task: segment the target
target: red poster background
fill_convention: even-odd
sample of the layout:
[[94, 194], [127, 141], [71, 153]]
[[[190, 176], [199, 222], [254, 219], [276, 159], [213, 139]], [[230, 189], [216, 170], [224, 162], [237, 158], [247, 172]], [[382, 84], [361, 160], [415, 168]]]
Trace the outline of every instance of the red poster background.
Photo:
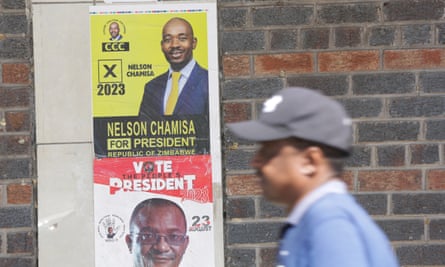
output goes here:
[[185, 200], [192, 200], [201, 203], [213, 202], [212, 189], [211, 160], [210, 155], [198, 155], [194, 156], [151, 157], [119, 158], [110, 158], [96, 159], [94, 165], [94, 184], [109, 186], [110, 196], [119, 192], [142, 192], [162, 194], [170, 196], [179, 197]]

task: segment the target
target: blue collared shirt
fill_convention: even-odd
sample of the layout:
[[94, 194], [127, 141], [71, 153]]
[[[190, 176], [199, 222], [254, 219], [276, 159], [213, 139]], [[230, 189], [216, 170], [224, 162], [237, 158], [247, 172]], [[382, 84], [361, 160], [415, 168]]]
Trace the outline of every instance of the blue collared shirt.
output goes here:
[[277, 267], [398, 267], [398, 263], [389, 241], [383, 232], [365, 211], [347, 191], [344, 183], [337, 180], [331, 180], [305, 196], [293, 209], [288, 218], [289, 225], [280, 242]]
[[346, 186], [342, 181], [338, 180], [330, 180], [311, 192], [302, 199], [292, 210], [287, 219], [287, 223], [294, 225], [298, 224], [304, 214], [309, 208], [309, 207], [319, 199], [328, 194], [333, 193], [342, 194], [346, 194], [347, 190]]

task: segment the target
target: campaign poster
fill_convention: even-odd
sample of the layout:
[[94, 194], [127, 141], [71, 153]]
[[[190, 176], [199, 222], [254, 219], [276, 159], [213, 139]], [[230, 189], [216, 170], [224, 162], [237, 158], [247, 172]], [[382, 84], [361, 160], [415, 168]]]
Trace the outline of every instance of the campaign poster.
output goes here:
[[142, 5], [107, 5], [90, 7], [93, 133], [94, 153], [94, 193], [95, 243], [96, 267], [166, 266], [209, 267], [218, 265], [215, 261], [214, 185], [216, 177], [215, 158], [219, 159], [217, 144], [211, 134], [219, 116], [218, 106], [212, 105], [218, 97], [218, 70], [216, 40], [216, 3], [153, 3]]

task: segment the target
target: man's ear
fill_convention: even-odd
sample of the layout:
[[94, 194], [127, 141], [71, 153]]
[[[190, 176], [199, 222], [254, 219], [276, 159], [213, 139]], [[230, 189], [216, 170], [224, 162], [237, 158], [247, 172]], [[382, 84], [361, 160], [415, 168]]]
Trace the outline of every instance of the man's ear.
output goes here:
[[192, 46], [194, 50], [195, 49], [197, 45], [198, 40], [196, 39], [198, 38], [194, 37], [193, 38]]
[[127, 242], [127, 246], [128, 248], [130, 253], [132, 253], [132, 239], [130, 234], [127, 234], [125, 238], [126, 244]]
[[323, 161], [324, 159], [322, 150], [318, 147], [314, 146], [310, 146], [304, 150], [304, 155], [306, 159], [303, 165], [300, 169], [301, 173], [307, 176], [311, 176], [314, 175], [317, 169]]
[[187, 234], [184, 248], [185, 250], [188, 246], [189, 242], [189, 237]]
[[301, 173], [306, 176], [312, 176], [315, 171], [315, 167], [314, 166], [309, 164], [304, 164], [306, 165], [301, 168], [300, 169], [300, 173]]

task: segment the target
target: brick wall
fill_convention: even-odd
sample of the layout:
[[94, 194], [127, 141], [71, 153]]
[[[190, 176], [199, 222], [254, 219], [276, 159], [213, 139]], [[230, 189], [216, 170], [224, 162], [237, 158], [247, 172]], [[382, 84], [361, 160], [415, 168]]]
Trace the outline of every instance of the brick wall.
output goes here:
[[1, 74], [0, 87], [0, 266], [4, 267], [21, 266], [19, 267], [35, 266], [36, 244], [36, 222], [34, 208], [35, 198], [33, 182], [35, 175], [34, 140], [33, 85], [31, 55], [32, 51], [30, 26], [27, 14], [29, 10], [25, 0], [1, 0], [0, 5], [0, 70]]
[[[221, 81], [223, 117], [224, 122], [256, 118], [261, 102], [273, 92], [285, 86], [306, 86], [319, 89], [342, 102], [354, 118], [355, 155], [349, 160], [344, 178], [357, 199], [374, 217], [391, 239], [402, 264], [406, 266], [445, 266], [445, 122], [444, 118], [445, 94], [445, 24], [444, 17], [445, 1], [434, 0], [350, 1], [324, 1], [308, 0], [287, 2], [219, 0], [219, 14], [221, 62], [223, 77]], [[36, 220], [34, 208], [36, 199], [33, 183], [35, 176], [32, 53], [28, 0], [0, 0], [0, 266], [36, 266]], [[285, 216], [284, 211], [264, 200], [257, 180], [248, 164], [255, 149], [253, 145], [236, 139], [224, 130], [225, 208], [225, 220], [226, 266], [273, 266], [278, 229]]]
[[[445, 0], [340, 1], [253, 1], [219, 0], [220, 47], [223, 77], [221, 81], [223, 118], [225, 123], [257, 117], [261, 102], [273, 92], [285, 86], [304, 86], [318, 89], [342, 102], [353, 118], [354, 140], [354, 156], [348, 160], [344, 178], [350, 190], [390, 237], [402, 266], [445, 266], [445, 21]], [[253, 144], [238, 140], [224, 129], [225, 209], [225, 227], [226, 266], [251, 266], [260, 267], [273, 266], [278, 230], [285, 216], [284, 211], [263, 200], [257, 179], [249, 165], [249, 160], [255, 150]]]

